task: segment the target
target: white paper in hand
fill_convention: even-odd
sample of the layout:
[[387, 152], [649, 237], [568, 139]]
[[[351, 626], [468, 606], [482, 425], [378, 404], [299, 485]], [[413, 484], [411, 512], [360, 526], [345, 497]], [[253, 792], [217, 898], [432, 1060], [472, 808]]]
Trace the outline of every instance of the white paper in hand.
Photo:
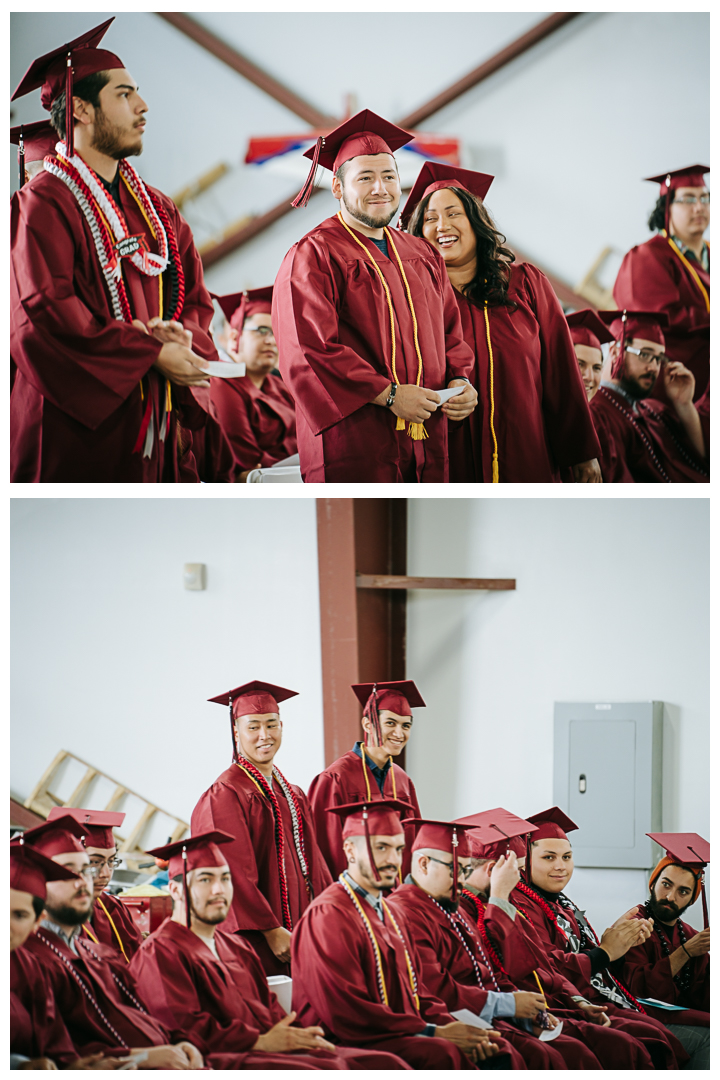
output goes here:
[[238, 363], [234, 363], [223, 361], [208, 361], [207, 372], [210, 376], [226, 378], [237, 378], [245, 375], [245, 364], [242, 362]]
[[461, 1009], [450, 1014], [459, 1021], [473, 1027], [483, 1029], [491, 1029], [492, 1025], [477, 1015], [466, 1009]]
[[453, 397], [462, 393], [466, 387], [466, 382], [461, 385], [455, 386], [442, 390], [435, 391], [441, 399], [441, 403], [443, 404]]
[[543, 1030], [539, 1037], [539, 1041], [551, 1041], [561, 1034], [563, 1026], [563, 1022], [559, 1020], [555, 1028], [548, 1030]]
[[267, 976], [267, 982], [270, 989], [275, 995], [281, 1007], [285, 1010], [286, 1014], [290, 1013], [292, 1009], [292, 978], [284, 975]]

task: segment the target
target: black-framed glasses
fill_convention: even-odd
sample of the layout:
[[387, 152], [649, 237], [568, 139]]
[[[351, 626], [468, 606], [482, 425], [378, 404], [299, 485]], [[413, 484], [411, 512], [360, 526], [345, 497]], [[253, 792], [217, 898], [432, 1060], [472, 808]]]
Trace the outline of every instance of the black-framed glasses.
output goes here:
[[243, 329], [249, 332], [257, 333], [261, 338], [265, 338], [271, 335], [274, 339], [274, 333], [272, 327], [266, 326], [261, 326], [257, 327], [244, 327]]
[[669, 360], [665, 354], [657, 354], [647, 349], [639, 350], [626, 344], [626, 351], [637, 355], [643, 363], [648, 365], [656, 361], [660, 367]]
[[[472, 865], [464, 866], [458, 863], [458, 876], [464, 879], [468, 877], [472, 872]], [[452, 872], [453, 865], [452, 862], [447, 862], [438, 859], [432, 856], [427, 855], [426, 857], [430, 860], [438, 863], [446, 867]]]
[[98, 873], [105, 867], [112, 871], [118, 869], [122, 864], [122, 860], [116, 856], [106, 860], [94, 861], [92, 859], [90, 864]]

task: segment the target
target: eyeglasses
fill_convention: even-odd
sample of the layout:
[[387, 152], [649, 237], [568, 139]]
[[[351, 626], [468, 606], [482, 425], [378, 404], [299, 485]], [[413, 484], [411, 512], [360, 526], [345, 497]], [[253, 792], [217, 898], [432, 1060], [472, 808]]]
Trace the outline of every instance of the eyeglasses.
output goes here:
[[265, 338], [271, 335], [274, 339], [274, 335], [272, 327], [264, 326], [258, 327], [244, 327], [245, 331], [257, 333], [261, 338]]
[[102, 869], [106, 867], [111, 871], [119, 868], [122, 864], [122, 860], [117, 857], [112, 857], [106, 860], [91, 861], [90, 865], [99, 873]]
[[660, 367], [669, 360], [665, 354], [656, 354], [647, 349], [639, 350], [627, 345], [625, 347], [626, 351], [637, 355], [644, 364], [649, 365], [656, 361]]
[[690, 195], [683, 196], [675, 199], [673, 203], [683, 205], [695, 205], [699, 202], [703, 205], [709, 205], [710, 201], [710, 194], [709, 193], [698, 196]]
[[[472, 866], [465, 866], [458, 864], [458, 876], [464, 879], [470, 876], [472, 872]], [[434, 861], [444, 866], [452, 871], [453, 866], [452, 862], [445, 862], [429, 855], [427, 857], [430, 861]]]

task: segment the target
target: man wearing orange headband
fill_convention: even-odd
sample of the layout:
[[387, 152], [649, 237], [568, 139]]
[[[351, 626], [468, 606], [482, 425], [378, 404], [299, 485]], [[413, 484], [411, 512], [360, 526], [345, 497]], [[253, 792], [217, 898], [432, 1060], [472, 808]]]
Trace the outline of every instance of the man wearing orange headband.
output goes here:
[[463, 341], [459, 310], [440, 255], [418, 240], [388, 227], [399, 207], [401, 188], [393, 152], [412, 140], [413, 135], [365, 109], [316, 142], [309, 179], [294, 205], [307, 203], [318, 164], [333, 172], [332, 190], [340, 211], [302, 238], [286, 256], [276, 279], [273, 297], [273, 323], [278, 339], [281, 372], [298, 405], [298, 444], [304, 482], [448, 482], [447, 420], [450, 412], [436, 392], [457, 385], [463, 390], [452, 400], [452, 420], [462, 420], [474, 410], [478, 395], [469, 383], [473, 361], [471, 350]]

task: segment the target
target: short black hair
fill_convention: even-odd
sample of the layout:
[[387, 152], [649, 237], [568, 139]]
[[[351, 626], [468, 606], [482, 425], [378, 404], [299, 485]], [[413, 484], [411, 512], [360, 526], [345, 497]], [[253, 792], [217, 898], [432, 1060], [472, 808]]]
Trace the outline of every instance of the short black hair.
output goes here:
[[[85, 77], [74, 84], [73, 89], [73, 94], [97, 108], [100, 104], [99, 99], [100, 92], [109, 81], [111, 76], [109, 71], [105, 70]], [[51, 124], [62, 140], [66, 138], [65, 123], [66, 97], [64, 90], [53, 102], [51, 108]]]
[[32, 896], [32, 905], [35, 913], [36, 919], [40, 917], [43, 912], [45, 908], [45, 900], [35, 896]]
[[[651, 230], [659, 232], [665, 228], [665, 220], [668, 195], [661, 195], [658, 199], [648, 219], [648, 225]], [[674, 202], [675, 194], [675, 190], [670, 190], [670, 203]]]

